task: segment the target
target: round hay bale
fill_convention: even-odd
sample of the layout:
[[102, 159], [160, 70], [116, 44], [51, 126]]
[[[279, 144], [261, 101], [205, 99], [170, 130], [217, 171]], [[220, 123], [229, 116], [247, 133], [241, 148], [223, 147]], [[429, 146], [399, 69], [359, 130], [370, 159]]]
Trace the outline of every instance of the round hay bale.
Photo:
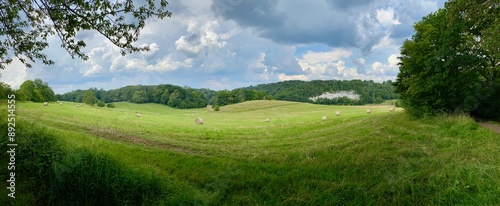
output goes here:
[[44, 106], [48, 106], [48, 102], [44, 102], [44, 104], [43, 102]]
[[136, 113], [136, 117], [141, 117], [141, 114], [140, 113]]
[[265, 122], [266, 120], [266, 122], [270, 122], [270, 118], [266, 118]]
[[206, 108], [208, 111], [213, 111], [213, 106], [211, 105], [207, 105]]
[[328, 116], [324, 116], [323, 115], [322, 120], [328, 120]]
[[395, 110], [394, 106], [393, 108], [392, 106], [390, 109], [390, 112], [394, 112]]
[[372, 112], [371, 108], [370, 110], [369, 108], [367, 111], [367, 114], [371, 114]]
[[203, 124], [203, 119], [201, 118], [197, 118], [195, 121], [195, 123], [200, 125]]
[[341, 112], [340, 111], [336, 111], [335, 115], [336, 113], [336, 116], [340, 116]]

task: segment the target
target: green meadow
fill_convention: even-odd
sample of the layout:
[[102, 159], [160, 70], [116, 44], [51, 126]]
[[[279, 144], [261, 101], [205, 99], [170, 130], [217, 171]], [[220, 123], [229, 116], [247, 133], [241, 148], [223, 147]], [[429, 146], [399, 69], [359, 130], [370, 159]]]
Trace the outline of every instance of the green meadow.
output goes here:
[[[63, 106], [53, 102], [46, 106], [41, 103], [22, 102], [16, 104], [16, 135], [19, 147], [16, 200], [8, 198], [6, 188], [1, 191], [0, 205], [18, 204], [35, 205], [276, 205], [493, 205], [500, 203], [500, 135], [477, 124], [472, 118], [465, 116], [439, 117], [415, 120], [406, 115], [402, 108], [390, 113], [390, 104], [363, 106], [331, 106], [292, 102], [261, 100], [226, 106], [217, 112], [206, 108], [181, 110], [157, 104], [115, 103], [116, 108], [102, 108], [83, 105], [77, 108], [77, 103], [63, 102]], [[6, 131], [6, 107], [3, 101], [1, 130]], [[6, 162], [0, 171], [0, 177], [7, 180]], [[195, 118], [203, 118], [203, 125], [194, 124]], [[8, 161], [6, 153], [2, 152], [2, 163]], [[2, 135], [3, 152], [7, 138]], [[372, 114], [365, 113], [371, 107]], [[340, 110], [340, 117], [334, 114]]]

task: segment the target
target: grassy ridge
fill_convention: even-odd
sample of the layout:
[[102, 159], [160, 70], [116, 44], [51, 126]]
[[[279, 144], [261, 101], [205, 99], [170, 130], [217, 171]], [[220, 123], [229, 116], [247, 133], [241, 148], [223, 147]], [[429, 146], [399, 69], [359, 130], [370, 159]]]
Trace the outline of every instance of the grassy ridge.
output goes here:
[[[110, 158], [126, 171], [146, 171], [156, 175], [157, 181], [164, 182], [163, 191], [158, 200], [160, 204], [249, 204], [272, 205], [377, 204], [438, 204], [496, 204], [500, 199], [500, 135], [480, 127], [469, 117], [444, 117], [417, 121], [411, 120], [401, 111], [390, 113], [388, 105], [372, 106], [373, 114], [366, 115], [366, 107], [327, 106], [275, 101], [256, 101], [223, 107], [219, 113], [202, 109], [178, 110], [154, 104], [138, 105], [118, 102], [116, 109], [82, 107], [78, 109], [74, 103], [44, 107], [34, 103], [20, 103], [18, 116], [27, 121], [35, 121], [38, 126], [47, 128], [67, 150], [76, 151], [83, 148], [94, 154], [101, 154]], [[194, 125], [195, 117], [203, 117], [205, 125]], [[323, 115], [331, 116], [329, 120], [321, 121]], [[341, 117], [335, 117], [335, 111], [342, 111]], [[135, 117], [136, 112], [142, 113], [140, 118]], [[265, 118], [271, 118], [271, 122], [264, 122]]]

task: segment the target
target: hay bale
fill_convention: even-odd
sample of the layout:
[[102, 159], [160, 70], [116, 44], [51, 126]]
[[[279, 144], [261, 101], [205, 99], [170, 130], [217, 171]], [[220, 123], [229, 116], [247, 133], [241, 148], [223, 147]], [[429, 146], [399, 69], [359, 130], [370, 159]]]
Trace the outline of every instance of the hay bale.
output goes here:
[[390, 109], [390, 112], [394, 112], [395, 110], [394, 106], [393, 108], [392, 106]]
[[322, 120], [328, 120], [328, 116], [324, 116], [323, 115]]
[[266, 118], [266, 122], [270, 122], [270, 118]]
[[367, 114], [371, 114], [372, 112], [371, 108], [370, 110], [369, 108], [367, 111]]
[[195, 121], [195, 123], [200, 125], [203, 124], [203, 119], [201, 118], [197, 118]]
[[48, 106], [48, 102], [44, 102], [44, 104], [43, 102], [44, 106]]
[[136, 113], [136, 117], [141, 117], [141, 114], [140, 113]]
[[206, 108], [208, 111], [213, 111], [213, 106], [211, 105], [207, 105]]
[[341, 112], [340, 114], [340, 111], [336, 111], [335, 115], [336, 113], [336, 116], [340, 116]]

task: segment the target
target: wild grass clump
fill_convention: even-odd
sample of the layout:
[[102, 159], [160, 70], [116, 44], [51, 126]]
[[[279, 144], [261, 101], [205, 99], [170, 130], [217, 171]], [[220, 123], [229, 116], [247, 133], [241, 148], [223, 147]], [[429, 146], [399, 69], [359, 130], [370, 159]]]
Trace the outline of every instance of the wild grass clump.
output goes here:
[[[15, 149], [15, 170], [10, 170], [5, 166], [0, 167], [0, 176], [3, 180], [7, 179], [6, 175], [10, 174], [10, 172], [15, 172], [16, 184], [15, 202], [20, 205], [27, 204], [45, 204], [48, 197], [47, 191], [51, 188], [50, 180], [54, 178], [53, 164], [61, 160], [64, 154], [59, 143], [54, 136], [47, 132], [45, 129], [34, 127], [34, 123], [20, 121], [16, 118], [15, 131], [15, 142], [10, 142], [6, 135], [0, 139], [1, 151], [8, 151], [7, 144], [14, 143], [18, 145]], [[1, 115], [0, 131], [3, 133], [7, 131], [7, 121], [4, 117], [5, 115]], [[2, 163], [9, 163], [9, 155], [5, 152], [1, 152]], [[0, 206], [10, 201], [6, 199], [7, 195], [2, 193], [2, 198], [0, 198]], [[1, 114], [7, 114], [5, 110], [0, 110]]]
[[93, 153], [85, 149], [76, 149], [72, 154], [65, 157], [61, 162], [54, 165], [55, 174], [55, 178], [52, 182], [51, 199], [51, 203], [63, 205], [154, 205], [158, 202], [158, 198], [163, 196], [161, 181], [153, 176], [132, 171], [112, 158], [106, 155]]
[[[23, 121], [18, 118], [16, 124], [16, 164], [15, 170], [7, 170], [7, 165], [0, 167], [0, 179], [6, 180], [11, 172], [15, 172], [16, 184], [16, 198], [12, 199], [7, 196], [7, 189], [1, 191], [0, 205], [7, 205], [11, 204], [20, 205], [157, 205], [160, 198], [164, 198], [166, 189], [160, 179], [147, 172], [140, 173], [121, 163], [107, 155], [86, 149], [67, 149], [58, 141], [54, 131], [42, 128], [36, 124]], [[7, 151], [8, 138], [2, 136], [0, 140], [1, 150]], [[4, 133], [7, 129], [7, 122], [3, 114], [0, 123], [0, 130]], [[9, 153], [1, 152], [0, 158], [2, 163], [9, 163]], [[3, 189], [7, 187], [7, 182], [2, 180]], [[6, 114], [5, 110], [0, 111]]]

